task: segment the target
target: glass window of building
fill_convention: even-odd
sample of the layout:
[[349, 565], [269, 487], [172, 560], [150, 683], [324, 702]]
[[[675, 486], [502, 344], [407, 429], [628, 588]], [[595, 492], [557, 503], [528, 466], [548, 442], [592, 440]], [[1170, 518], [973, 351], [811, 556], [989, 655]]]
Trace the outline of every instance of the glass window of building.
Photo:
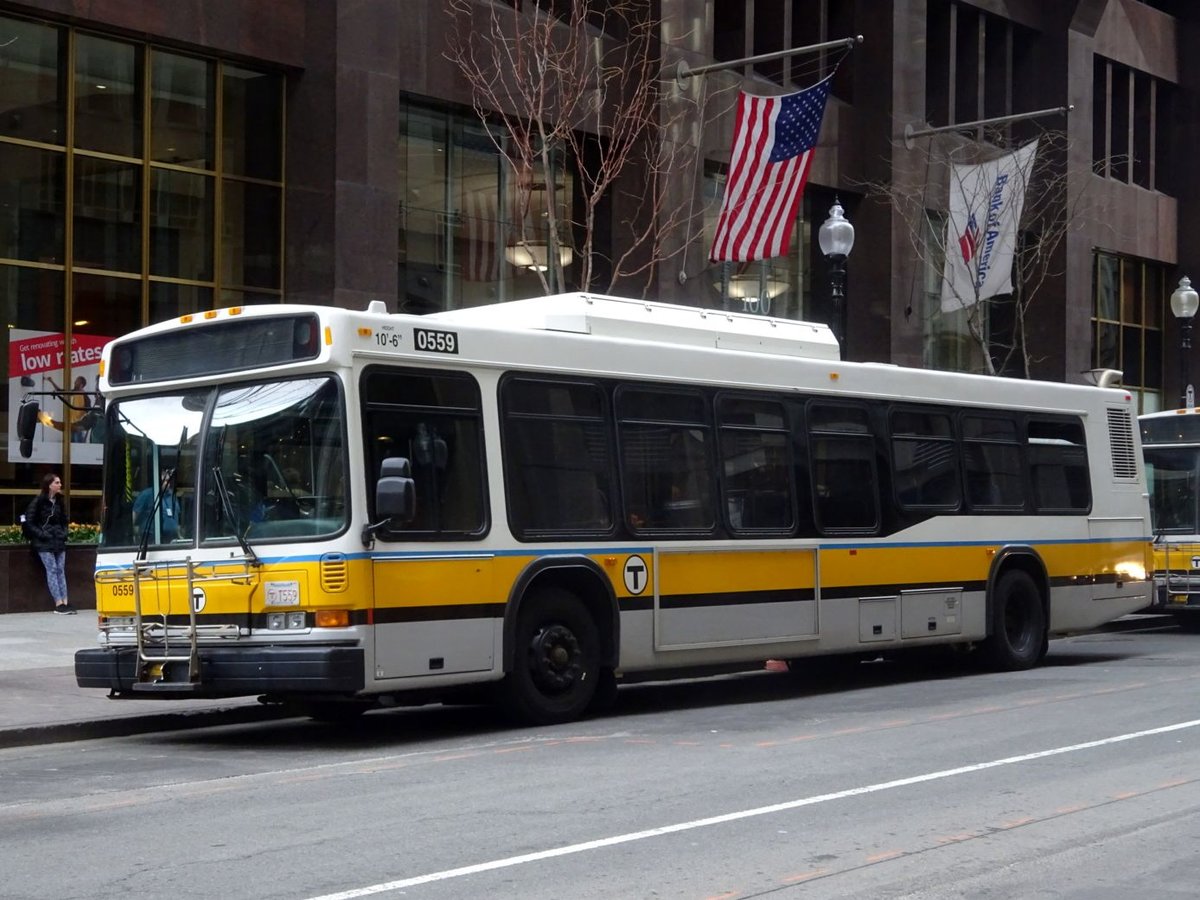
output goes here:
[[[399, 144], [400, 205], [399, 264], [400, 311], [418, 314], [535, 296], [569, 287], [574, 257], [572, 234], [574, 226], [574, 178], [566, 162], [556, 154], [549, 173], [536, 171], [517, 179], [509, 162], [477, 119], [403, 103]], [[555, 246], [567, 284], [559, 284], [549, 256]], [[552, 241], [551, 228], [557, 226], [557, 239]]]
[[[116, 37], [17, 17], [0, 16], [0, 207], [0, 298], [11, 347], [3, 357], [10, 388], [0, 405], [6, 425], [0, 471], [0, 521], [14, 521], [45, 470], [63, 471], [74, 521], [97, 521], [101, 450], [93, 429], [83, 426], [85, 410], [95, 406], [96, 358], [105, 341], [142, 325], [223, 305], [278, 301], [282, 298], [284, 77]], [[19, 410], [35, 404], [39, 414], [33, 435], [24, 440], [15, 433]]]
[[[787, 255], [749, 263], [717, 263], [710, 266], [705, 277], [709, 282], [705, 287], [706, 305], [716, 308], [767, 315], [779, 318], [820, 320], [812, 308], [807, 264], [813, 241], [810, 223], [813, 209], [807, 191], [802, 200], [798, 220], [794, 225]], [[704, 247], [706, 254], [715, 241], [717, 220], [724, 195], [726, 176], [725, 166], [708, 161], [702, 186], [704, 207]]]
[[1156, 263], [1097, 251], [1094, 262], [1093, 366], [1122, 371], [1122, 386], [1139, 396], [1139, 413], [1158, 411], [1163, 406], [1163, 335], [1164, 307], [1170, 294], [1166, 267]]

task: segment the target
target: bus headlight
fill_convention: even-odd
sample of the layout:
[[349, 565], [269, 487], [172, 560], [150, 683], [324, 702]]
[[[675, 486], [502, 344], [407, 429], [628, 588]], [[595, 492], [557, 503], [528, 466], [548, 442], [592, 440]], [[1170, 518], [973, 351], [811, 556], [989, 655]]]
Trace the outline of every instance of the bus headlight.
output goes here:
[[308, 627], [306, 613], [301, 611], [267, 613], [267, 623], [267, 629], [272, 631], [291, 630], [302, 630]]

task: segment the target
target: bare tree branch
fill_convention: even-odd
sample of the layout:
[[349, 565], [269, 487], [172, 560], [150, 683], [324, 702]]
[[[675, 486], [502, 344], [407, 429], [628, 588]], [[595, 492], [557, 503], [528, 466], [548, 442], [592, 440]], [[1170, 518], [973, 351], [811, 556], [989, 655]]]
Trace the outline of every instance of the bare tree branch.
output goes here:
[[[454, 23], [447, 55], [469, 84], [474, 105], [488, 134], [513, 175], [515, 244], [528, 246], [534, 240], [548, 239], [547, 260], [554, 272], [538, 272], [543, 291], [564, 283], [559, 245], [570, 240], [561, 229], [569, 226], [574, 234], [579, 288], [589, 290], [598, 277], [597, 211], [631, 171], [644, 175], [644, 192], [619, 196], [632, 211], [614, 223], [621, 229], [621, 250], [609, 263], [608, 291], [621, 280], [644, 276], [648, 288], [657, 264], [685, 250], [696, 228], [691, 209], [669, 204], [668, 178], [679, 179], [697, 166], [701, 142], [671, 140], [699, 117], [700, 103], [688, 93], [672, 89], [662, 78], [660, 23], [652, 14], [653, 4], [644, 0], [528, 2], [519, 9], [467, 0], [447, 0], [447, 10]], [[566, 205], [555, 195], [564, 188], [552, 179], [558, 154], [568, 154], [578, 180], [574, 215], [567, 222], [559, 219]], [[531, 234], [531, 194], [545, 189], [545, 236]]]
[[[1065, 256], [1061, 248], [1068, 235], [1098, 215], [1088, 191], [1092, 179], [1070, 179], [1065, 162], [1070, 146], [1065, 132], [1045, 129], [1037, 132], [1038, 150], [1030, 169], [1017, 175], [1017, 184], [1025, 197], [1013, 263], [1013, 293], [981, 299], [978, 280], [948, 286], [959, 305], [964, 327], [978, 357], [977, 368], [988, 374], [1018, 370], [1028, 379], [1035, 361], [1029, 348], [1027, 327], [1034, 319], [1034, 307], [1044, 294], [1044, 288], [1064, 274]], [[957, 237], [946, 233], [947, 209], [952, 190], [968, 209], [979, 208], [986, 198], [971, 193], [978, 189], [954, 176], [954, 165], [977, 164], [1014, 151], [1001, 131], [984, 134], [984, 141], [976, 142], [948, 135], [936, 138], [913, 150], [923, 162], [924, 178], [916, 174], [906, 182], [875, 182], [862, 185], [867, 195], [892, 206], [905, 227], [905, 233], [921, 267], [941, 281], [946, 254], [958, 252]], [[991, 332], [994, 314], [1002, 310], [1012, 316], [1012, 334], [1002, 335]], [[921, 310], [924, 317], [942, 316], [940, 309]]]

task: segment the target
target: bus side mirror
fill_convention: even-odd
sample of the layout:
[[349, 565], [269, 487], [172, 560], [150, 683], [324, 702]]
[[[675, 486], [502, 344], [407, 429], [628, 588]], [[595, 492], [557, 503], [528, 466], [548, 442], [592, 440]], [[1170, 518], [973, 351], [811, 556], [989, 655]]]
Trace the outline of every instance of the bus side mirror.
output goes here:
[[394, 521], [402, 523], [411, 522], [416, 515], [415, 484], [411, 476], [411, 465], [408, 459], [403, 457], [392, 457], [382, 460], [379, 477], [375, 489], [375, 513], [379, 520], [364, 526], [362, 537], [364, 545], [368, 545], [374, 537], [375, 533]]
[[406, 523], [411, 522], [415, 516], [415, 483], [411, 477], [399, 476], [382, 476], [376, 484], [376, 513], [379, 517]]

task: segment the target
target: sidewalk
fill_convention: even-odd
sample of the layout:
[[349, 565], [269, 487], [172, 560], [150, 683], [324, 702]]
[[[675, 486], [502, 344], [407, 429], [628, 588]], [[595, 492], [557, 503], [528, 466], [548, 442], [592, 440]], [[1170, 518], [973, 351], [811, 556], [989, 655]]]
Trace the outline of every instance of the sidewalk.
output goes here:
[[[281, 719], [294, 715], [277, 707], [265, 706], [252, 697], [217, 700], [111, 700], [103, 690], [78, 688], [75, 683], [73, 663], [75, 650], [96, 645], [97, 631], [95, 611], [82, 611], [76, 616], [61, 616], [48, 612], [0, 614], [0, 748], [127, 735], [168, 730]], [[1102, 632], [1174, 626], [1168, 615], [1129, 615], [1101, 628]]]
[[261, 705], [254, 697], [213, 700], [111, 700], [104, 690], [77, 688], [74, 673], [74, 651], [97, 644], [96, 611], [86, 609], [71, 617], [47, 612], [0, 614], [0, 748], [280, 718], [286, 715], [281, 709]]

